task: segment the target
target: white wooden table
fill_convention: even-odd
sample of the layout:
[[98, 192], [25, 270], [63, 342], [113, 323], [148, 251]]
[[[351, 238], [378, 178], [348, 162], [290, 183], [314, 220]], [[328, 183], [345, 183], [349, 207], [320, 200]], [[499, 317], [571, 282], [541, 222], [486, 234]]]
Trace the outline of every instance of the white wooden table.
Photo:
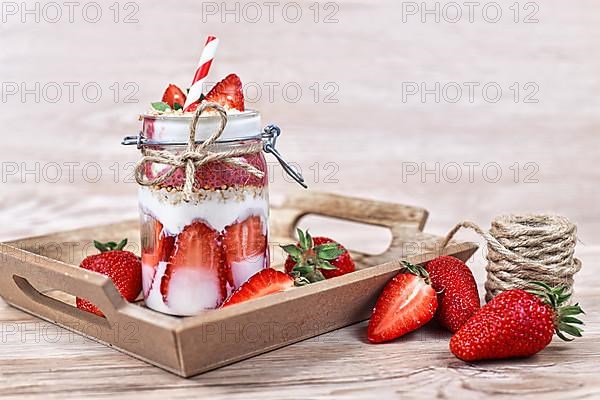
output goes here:
[[[76, 15], [75, 21], [51, 23], [2, 14], [8, 19], [0, 25], [0, 79], [2, 86], [0, 165], [0, 241], [132, 218], [137, 212], [134, 184], [125, 182], [137, 151], [117, 145], [122, 137], [140, 129], [136, 116], [159, 97], [169, 81], [185, 86], [191, 78], [204, 37], [211, 32], [222, 39], [211, 77], [214, 81], [233, 71], [264, 94], [250, 105], [262, 111], [264, 122], [277, 122], [283, 129], [281, 152], [301, 166], [311, 188], [423, 206], [432, 212], [427, 230], [442, 235], [459, 220], [470, 219], [486, 227], [495, 216], [505, 212], [558, 212], [578, 224], [583, 271], [576, 278], [576, 294], [586, 311], [587, 329], [584, 338], [568, 345], [556, 341], [542, 354], [527, 360], [470, 365], [456, 360], [447, 351], [448, 336], [430, 328], [389, 345], [373, 346], [364, 341], [364, 323], [267, 354], [186, 381], [87, 340], [63, 332], [0, 303], [0, 393], [2, 397], [37, 395], [44, 397], [188, 397], [194, 395], [236, 398], [343, 398], [431, 396], [473, 398], [491, 394], [554, 398], [600, 396], [597, 374], [600, 301], [595, 266], [600, 260], [600, 194], [597, 150], [600, 146], [600, 73], [600, 4], [592, 1], [567, 2], [556, 0], [538, 2], [537, 23], [523, 24], [525, 2], [521, 2], [520, 23], [513, 22], [512, 0], [498, 1], [504, 13], [501, 22], [490, 23], [477, 16], [475, 22], [421, 22], [420, 15], [402, 15], [404, 3], [393, 0], [337, 1], [336, 24], [322, 21], [333, 10], [320, 3], [319, 23], [313, 21], [312, 1], [299, 1], [304, 18], [295, 24], [276, 17], [275, 22], [221, 21], [220, 15], [203, 15], [203, 2], [183, 2], [178, 8], [167, 2], [138, 2], [137, 23], [125, 24], [122, 19], [130, 12], [122, 1], [118, 24], [113, 21], [112, 2], [102, 1], [103, 19], [93, 24]], [[499, 84], [504, 94], [496, 104], [477, 92], [472, 103], [465, 97], [453, 104], [449, 91], [436, 103], [434, 95], [401, 97], [415, 83], [432, 89], [438, 81], [441, 87], [450, 83]], [[378, 250], [380, 241], [364, 243], [355, 231], [336, 225], [324, 230], [344, 242]], [[274, 200], [294, 188], [274, 166], [272, 190]], [[96, 103], [84, 98], [80, 89], [87, 84], [99, 85], [103, 93]], [[295, 103], [280, 90], [286, 85], [300, 86], [303, 95]], [[56, 104], [41, 88], [56, 83], [64, 90]], [[471, 264], [481, 285], [484, 255], [479, 251]], [[528, 82], [537, 86], [536, 103], [525, 103]], [[71, 103], [65, 85], [69, 81], [79, 84]], [[40, 101], [20, 88], [34, 90], [38, 81]], [[325, 95], [334, 93], [335, 103], [324, 103]], [[137, 103], [125, 102], [125, 95], [132, 92]], [[268, 84], [279, 85], [269, 100]], [[514, 83], [521, 89], [517, 103], [514, 98]], [[18, 93], [6, 95], [17, 84]]]

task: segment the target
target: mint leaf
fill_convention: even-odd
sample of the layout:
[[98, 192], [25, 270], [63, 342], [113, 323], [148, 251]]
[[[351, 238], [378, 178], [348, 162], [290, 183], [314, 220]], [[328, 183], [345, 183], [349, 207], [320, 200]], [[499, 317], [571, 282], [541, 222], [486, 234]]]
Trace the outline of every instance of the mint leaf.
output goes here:
[[172, 108], [176, 111], [184, 108], [183, 107], [183, 106], [176, 102], [174, 104], [174, 108]]
[[151, 105], [155, 110], [163, 112], [169, 110], [170, 110], [170, 106], [167, 103], [163, 102], [155, 102], [151, 103]]

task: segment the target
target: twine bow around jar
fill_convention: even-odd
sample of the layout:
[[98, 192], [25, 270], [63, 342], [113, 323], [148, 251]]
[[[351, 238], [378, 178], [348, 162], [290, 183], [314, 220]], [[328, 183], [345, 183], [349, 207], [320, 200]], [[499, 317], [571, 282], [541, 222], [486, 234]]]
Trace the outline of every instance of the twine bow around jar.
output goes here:
[[474, 230], [486, 240], [488, 250], [487, 259], [486, 302], [503, 291], [516, 288], [523, 289], [535, 288], [529, 282], [540, 281], [552, 286], [565, 286], [565, 293], [572, 294], [573, 277], [581, 268], [581, 262], [573, 256], [577, 240], [576, 226], [564, 217], [553, 215], [504, 215], [496, 218], [492, 223], [490, 231], [486, 232], [476, 224], [468, 221], [457, 224], [448, 234], [442, 244], [442, 249], [462, 227]]
[[[193, 193], [196, 169], [211, 162], [220, 161], [244, 170], [258, 178], [263, 178], [265, 173], [247, 162], [240, 156], [261, 152], [263, 147], [261, 142], [251, 143], [241, 148], [233, 148], [225, 150], [215, 151], [214, 145], [221, 136], [227, 124], [227, 114], [224, 108], [217, 104], [209, 102], [200, 106], [195, 112], [190, 125], [188, 141], [186, 150], [178, 154], [167, 150], [155, 150], [145, 147], [141, 148], [143, 156], [138, 162], [135, 169], [135, 178], [139, 185], [146, 186], [160, 185], [168, 179], [180, 168], [185, 169], [185, 182], [182, 190], [184, 200], [189, 201]], [[198, 144], [196, 142], [196, 128], [199, 118], [203, 112], [210, 108], [216, 110], [220, 117], [220, 124], [218, 129], [206, 140]], [[145, 173], [145, 167], [147, 163], [156, 163], [170, 166], [166, 173], [161, 173], [152, 178], [148, 178]]]

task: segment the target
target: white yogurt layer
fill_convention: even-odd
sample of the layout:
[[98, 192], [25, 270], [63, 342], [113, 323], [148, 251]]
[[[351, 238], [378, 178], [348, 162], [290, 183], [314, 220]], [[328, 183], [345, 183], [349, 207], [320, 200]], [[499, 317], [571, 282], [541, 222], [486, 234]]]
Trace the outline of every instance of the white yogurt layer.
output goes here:
[[224, 190], [214, 191], [208, 190], [199, 192], [194, 200], [187, 202], [181, 200], [181, 193], [174, 191], [170, 192], [164, 189], [157, 190], [141, 186], [139, 190], [139, 201], [142, 211], [151, 215], [159, 221], [170, 235], [177, 235], [188, 225], [197, 220], [203, 221], [220, 233], [227, 226], [244, 220], [253, 215], [260, 217], [266, 234], [268, 213], [269, 214], [268, 193], [266, 188], [253, 188], [241, 189], [231, 188]]
[[252, 276], [261, 270], [267, 267], [266, 262], [266, 257], [263, 255], [261, 255], [238, 262], [231, 263], [232, 274], [235, 288], [237, 288], [245, 282]]
[[147, 306], [157, 311], [169, 314], [184, 316], [189, 316], [196, 315], [202, 311], [208, 309], [215, 309], [222, 301], [220, 289], [220, 283], [217, 271], [206, 270], [202, 268], [184, 268], [178, 269], [172, 273], [169, 284], [169, 290], [167, 296], [167, 303], [165, 304], [160, 288], [162, 279], [165, 273], [167, 262], [160, 262], [154, 278], [154, 282], [145, 300]]
[[164, 302], [160, 290], [160, 284], [166, 270], [167, 262], [160, 261], [155, 274], [153, 268], [142, 263], [143, 281], [147, 281], [147, 289], [144, 287], [145, 302], [146, 306], [160, 312], [172, 314]]
[[[213, 191], [204, 190], [194, 194], [194, 199], [189, 202], [182, 201], [180, 192], [162, 189], [158, 190], [146, 187], [140, 187], [139, 200], [141, 211], [152, 216], [162, 224], [164, 229], [169, 235], [176, 236], [187, 226], [199, 219], [219, 232], [223, 232], [227, 226], [246, 220], [249, 216], [257, 216], [261, 218], [263, 234], [267, 235], [268, 223], [268, 192], [266, 188], [247, 187]], [[150, 308], [163, 313], [186, 316], [195, 315], [206, 309], [212, 309], [217, 307], [223, 302], [218, 271], [208, 270], [202, 266], [190, 266], [173, 271], [170, 279], [166, 303], [161, 292], [161, 282], [167, 266], [167, 262], [161, 261], [155, 271], [153, 266], [142, 264], [143, 286], [146, 305]], [[254, 274], [268, 266], [268, 251], [263, 255], [259, 255], [231, 264], [234, 287], [227, 287], [228, 294], [238, 287]]]

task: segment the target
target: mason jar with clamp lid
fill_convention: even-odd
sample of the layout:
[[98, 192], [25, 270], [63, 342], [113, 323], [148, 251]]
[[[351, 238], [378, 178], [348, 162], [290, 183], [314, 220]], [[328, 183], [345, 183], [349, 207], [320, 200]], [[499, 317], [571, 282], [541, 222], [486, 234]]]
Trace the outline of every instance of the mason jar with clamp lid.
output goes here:
[[288, 174], [306, 188], [302, 176], [285, 162], [275, 147], [280, 131], [278, 127], [271, 125], [261, 130], [260, 114], [253, 110], [229, 114], [218, 104], [206, 103], [197, 109], [193, 115], [142, 115], [143, 128], [139, 135], [124, 138], [123, 145], [137, 145], [142, 152], [142, 157], [136, 167], [136, 179], [140, 185], [139, 200], [141, 227], [143, 292], [147, 307], [162, 312], [175, 315], [195, 315], [204, 310], [218, 307], [231, 292], [260, 270], [269, 266], [268, 229], [269, 208], [267, 166], [263, 152], [273, 154]]

